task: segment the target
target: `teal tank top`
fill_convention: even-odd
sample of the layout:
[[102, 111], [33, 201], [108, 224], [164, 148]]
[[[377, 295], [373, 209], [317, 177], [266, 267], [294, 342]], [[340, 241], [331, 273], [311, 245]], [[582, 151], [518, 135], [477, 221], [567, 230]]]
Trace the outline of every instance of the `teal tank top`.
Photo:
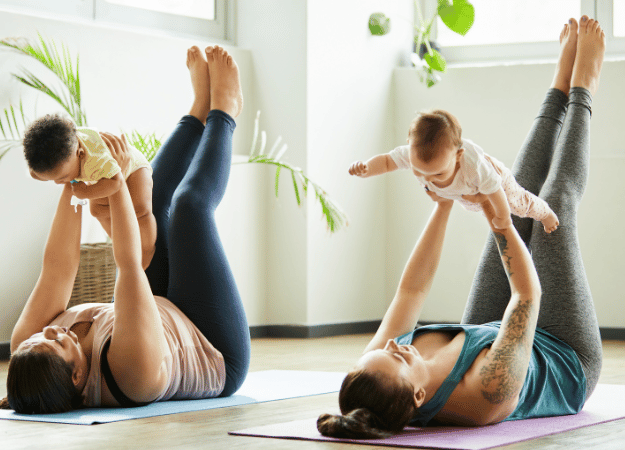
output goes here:
[[[537, 327], [527, 375], [520, 396], [518, 406], [505, 420], [517, 420], [531, 418], [576, 414], [581, 410], [585, 402], [586, 392], [586, 378], [577, 355], [571, 347], [544, 330]], [[481, 325], [463, 325], [449, 324], [422, 326], [395, 339], [398, 344], [403, 345], [411, 344], [416, 336], [433, 331], [456, 332], [465, 331], [465, 340], [462, 349], [454, 367], [430, 401], [420, 407], [420, 415], [409, 423], [413, 426], [423, 427], [440, 411], [479, 353], [494, 342], [502, 321], [497, 321]]]

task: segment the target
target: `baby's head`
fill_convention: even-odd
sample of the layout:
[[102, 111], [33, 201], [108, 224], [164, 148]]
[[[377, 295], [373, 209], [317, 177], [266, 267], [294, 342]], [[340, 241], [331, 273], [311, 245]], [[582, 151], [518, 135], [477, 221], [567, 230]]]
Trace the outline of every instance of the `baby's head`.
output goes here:
[[44, 181], [53, 181], [59, 184], [70, 182], [80, 175], [80, 155], [81, 151], [76, 132], [76, 126], [72, 121], [57, 114], [52, 115], [48, 114], [36, 120], [26, 129], [23, 140], [24, 154], [33, 178]]
[[409, 130], [410, 160], [413, 172], [431, 182], [444, 183], [453, 179], [457, 163], [463, 152], [461, 135], [462, 131], [458, 120], [451, 114], [442, 110], [419, 113], [412, 122]]

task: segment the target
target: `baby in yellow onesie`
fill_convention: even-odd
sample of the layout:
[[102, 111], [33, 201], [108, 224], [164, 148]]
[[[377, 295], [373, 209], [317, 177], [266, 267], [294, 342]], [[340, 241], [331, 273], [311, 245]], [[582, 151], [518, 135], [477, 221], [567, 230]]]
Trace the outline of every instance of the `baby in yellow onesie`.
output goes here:
[[154, 253], [156, 237], [156, 221], [152, 211], [152, 169], [144, 154], [128, 144], [128, 163], [122, 168], [117, 162], [106, 143], [106, 134], [91, 128], [77, 128], [72, 121], [59, 115], [47, 115], [36, 120], [29, 126], [24, 135], [24, 152], [32, 178], [43, 181], [53, 181], [58, 184], [71, 182], [74, 194], [77, 198], [89, 200], [91, 214], [97, 218], [109, 236], [111, 236], [111, 224], [108, 197], [118, 191], [125, 179], [137, 217], [141, 235], [143, 264], [144, 270], [149, 265]]

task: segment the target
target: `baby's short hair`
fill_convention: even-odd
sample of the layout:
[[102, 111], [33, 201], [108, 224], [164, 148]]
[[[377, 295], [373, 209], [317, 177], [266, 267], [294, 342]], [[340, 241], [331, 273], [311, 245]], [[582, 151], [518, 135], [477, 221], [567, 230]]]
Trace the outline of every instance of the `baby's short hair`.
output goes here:
[[442, 143], [448, 143], [457, 148], [462, 148], [462, 141], [461, 137], [462, 131], [461, 127], [456, 117], [444, 110], [433, 110], [426, 112], [420, 112], [412, 122], [409, 129], [409, 138], [411, 150], [416, 152], [417, 157], [422, 161], [426, 163], [433, 159]]
[[25, 131], [23, 140], [24, 154], [29, 167], [32, 171], [43, 173], [53, 169], [58, 165], [69, 158], [77, 143], [76, 127], [73, 121], [58, 114], [48, 114], [32, 122]]

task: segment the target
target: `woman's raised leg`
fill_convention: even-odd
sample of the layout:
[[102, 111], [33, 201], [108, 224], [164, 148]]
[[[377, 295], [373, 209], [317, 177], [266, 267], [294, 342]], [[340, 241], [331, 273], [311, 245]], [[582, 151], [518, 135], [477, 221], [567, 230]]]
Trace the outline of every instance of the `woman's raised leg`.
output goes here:
[[542, 287], [542, 298], [538, 326], [570, 345], [578, 354], [587, 378], [587, 397], [592, 393], [600, 374], [602, 358], [602, 349], [596, 313], [579, 246], [577, 224], [577, 213], [587, 182], [589, 170], [591, 101], [597, 89], [605, 47], [605, 36], [597, 21], [584, 17], [580, 25], [578, 53], [574, 69], [568, 109], [561, 135], [557, 143], [550, 172], [540, 194], [550, 205], [559, 217], [561, 227], [550, 235], [533, 230], [530, 247]]
[[173, 194], [186, 173], [199, 144], [210, 107], [210, 83], [207, 63], [199, 47], [195, 46], [189, 49], [187, 53], [187, 65], [189, 69], [194, 93], [194, 100], [188, 115], [183, 116], [170, 136], [160, 149], [152, 163], [154, 187], [153, 192], [153, 210], [157, 223], [157, 236], [155, 253], [151, 263], [146, 271], [153, 293], [160, 296], [167, 296], [169, 273], [169, 265], [167, 233], [163, 231], [168, 229], [170, 207]]
[[[560, 133], [566, 112], [570, 82], [577, 49], [578, 23], [572, 18], [560, 35], [561, 48], [553, 82], [526, 139], [519, 152], [512, 169], [516, 181], [531, 193], [538, 195], [548, 175], [556, 142]], [[501, 258], [492, 234], [490, 232], [479, 263], [462, 319], [463, 323], [479, 324], [497, 320], [501, 320], [511, 295], [509, 283], [501, 262]], [[513, 216], [513, 222], [524, 242], [529, 246], [534, 219]]]
[[232, 137], [235, 127], [234, 118], [241, 112], [242, 98], [237, 64], [221, 47], [211, 47], [207, 53], [211, 82], [211, 109], [197, 150], [184, 177], [175, 192], [172, 201], [169, 227], [166, 231], [169, 244], [169, 285], [167, 297], [189, 317], [205, 336], [224, 356], [226, 367], [226, 383], [222, 396], [232, 395], [238, 389], [246, 377], [250, 356], [250, 335], [245, 313], [234, 278], [220, 240], [213, 213], [224, 195], [230, 171], [232, 150]]

